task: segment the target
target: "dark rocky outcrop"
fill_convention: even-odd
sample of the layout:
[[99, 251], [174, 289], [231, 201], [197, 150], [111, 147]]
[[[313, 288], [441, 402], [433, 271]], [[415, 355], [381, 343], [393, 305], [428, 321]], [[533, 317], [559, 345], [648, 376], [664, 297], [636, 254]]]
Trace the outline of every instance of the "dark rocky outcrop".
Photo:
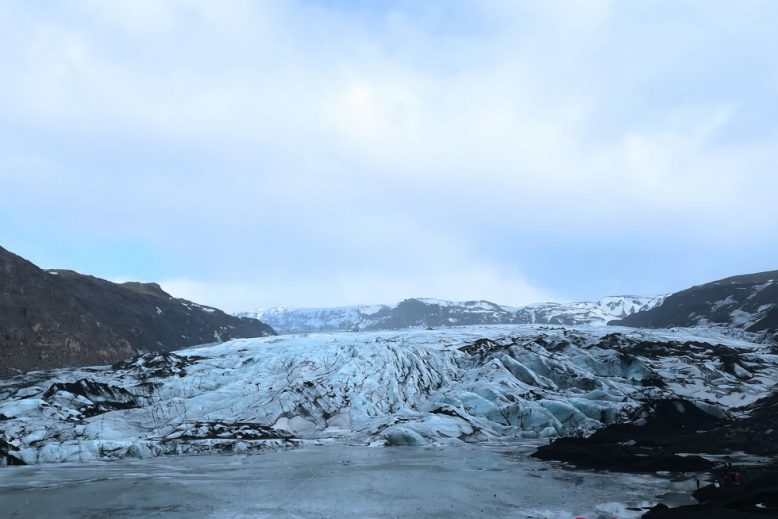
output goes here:
[[186, 367], [203, 358], [202, 357], [194, 356], [183, 357], [174, 353], [166, 352], [150, 352], [132, 358], [121, 361], [112, 365], [113, 370], [132, 374], [143, 380], [152, 378], [183, 377], [186, 375]]
[[[647, 457], [658, 459], [677, 453], [725, 455], [738, 452], [762, 456], [773, 456], [778, 454], [778, 393], [774, 393], [740, 410], [741, 418], [735, 419], [711, 415], [692, 403], [681, 399], [648, 402], [633, 418], [629, 423], [616, 424], [603, 428], [587, 438], [560, 438], [549, 445], [540, 447], [534, 456], [541, 459], [567, 461], [583, 467], [605, 468], [627, 472], [642, 471], [639, 467]], [[668, 458], [668, 464], [653, 463], [649, 471], [698, 470], [674, 468], [672, 459]], [[595, 452], [599, 450], [623, 455], [618, 462], [598, 459]]]
[[[712, 472], [712, 476], [716, 483], [702, 487], [693, 494], [700, 504], [675, 508], [670, 508], [664, 505], [658, 505], [642, 516], [646, 519], [740, 519], [774, 517], [778, 516], [778, 464], [764, 467], [723, 467]], [[732, 474], [738, 474], [739, 481], [733, 481]]]
[[[714, 464], [699, 456], [679, 456], [678, 453], [690, 453], [701, 452], [697, 435], [703, 430], [707, 431], [722, 425], [724, 421], [705, 412], [685, 400], [676, 399], [651, 402], [638, 412], [630, 423], [614, 424], [599, 430], [587, 438], [561, 437], [549, 445], [540, 447], [533, 456], [540, 459], [563, 461], [587, 468], [628, 472], [649, 472], [664, 471], [683, 472], [700, 471], [712, 468]], [[705, 452], [721, 450], [712, 445], [705, 445]]]
[[754, 274], [736, 276], [693, 287], [668, 296], [661, 305], [651, 309], [638, 312], [622, 319], [608, 322], [613, 325], [654, 328], [684, 327], [708, 324], [714, 324], [742, 328], [748, 331], [759, 332], [778, 329], [778, 270]]
[[54, 384], [44, 393], [43, 398], [48, 402], [64, 399], [74, 403], [82, 417], [89, 417], [120, 409], [130, 409], [140, 407], [143, 399], [124, 388], [86, 379], [82, 379], [75, 382], [59, 382]]
[[[728, 519], [778, 516], [778, 466], [733, 466], [726, 462], [727, 456], [745, 453], [774, 459], [778, 451], [778, 392], [741, 409], [743, 417], [735, 419], [710, 415], [691, 403], [680, 399], [649, 402], [634, 418], [633, 422], [608, 426], [585, 438], [561, 438], [546, 446], [541, 446], [533, 456], [545, 460], [565, 461], [580, 467], [628, 472], [652, 472], [659, 471], [682, 472], [709, 472], [713, 484], [701, 488], [694, 493], [699, 505], [671, 509], [660, 504], [643, 517], [651, 519], [700, 518], [717, 518]], [[725, 455], [716, 463], [701, 455]]]
[[66, 270], [42, 270], [30, 262], [0, 247], [0, 376], [8, 376], [20, 371], [113, 363], [145, 351], [168, 351], [192, 345], [239, 337], [254, 337], [274, 334], [272, 328], [255, 319], [240, 319], [216, 309], [172, 297], [154, 283], [116, 283]]
[[207, 422], [196, 422], [181, 425], [168, 435], [167, 440], [201, 440], [205, 439], [224, 440], [281, 440], [285, 442], [294, 442], [292, 435], [285, 431], [260, 424], [249, 422], [234, 422], [211, 421]]

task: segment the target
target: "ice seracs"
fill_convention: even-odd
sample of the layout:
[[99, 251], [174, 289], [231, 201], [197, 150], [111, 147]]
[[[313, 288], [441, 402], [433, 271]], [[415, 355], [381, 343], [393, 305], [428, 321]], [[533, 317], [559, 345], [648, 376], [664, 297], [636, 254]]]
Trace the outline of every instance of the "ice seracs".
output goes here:
[[769, 392], [778, 374], [778, 358], [764, 345], [706, 330], [650, 332], [598, 327], [476, 326], [445, 329], [294, 335], [254, 339], [241, 339], [164, 354], [147, 354], [112, 366], [37, 372], [0, 381], [0, 454], [10, 463], [35, 463], [212, 451], [246, 451], [292, 447], [301, 442], [349, 441], [367, 444], [416, 445], [473, 442], [510, 442], [517, 439], [582, 434], [622, 419], [647, 399], [679, 396], [721, 413], [756, 400]]

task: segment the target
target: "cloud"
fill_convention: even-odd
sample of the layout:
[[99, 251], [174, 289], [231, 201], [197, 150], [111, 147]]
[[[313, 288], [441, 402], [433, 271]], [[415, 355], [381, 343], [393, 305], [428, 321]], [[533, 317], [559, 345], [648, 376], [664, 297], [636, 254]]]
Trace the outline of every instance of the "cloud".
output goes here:
[[329, 273], [325, 276], [309, 276], [292, 273], [283, 278], [270, 276], [259, 282], [245, 282], [203, 281], [180, 278], [161, 281], [161, 287], [172, 295], [214, 306], [233, 312], [276, 306], [299, 305], [299, 301], [305, 301], [307, 305], [324, 307], [362, 303], [394, 303], [412, 297], [433, 297], [458, 301], [483, 299], [517, 305], [540, 301], [553, 300], [553, 296], [534, 287], [515, 272], [503, 271], [496, 267], [489, 268], [479, 264], [472, 267], [450, 270], [421, 270], [403, 271], [388, 278], [383, 270], [342, 271]]
[[[195, 298], [232, 308], [273, 304], [308, 305], [391, 301], [413, 296], [489, 298], [511, 305], [547, 297], [593, 298], [608, 292], [666, 291], [722, 274], [761, 268], [778, 252], [778, 210], [771, 200], [778, 187], [773, 169], [778, 153], [776, 89], [778, 58], [766, 50], [778, 43], [769, 22], [776, 7], [758, 3], [664, 6], [600, 2], [537, 2], [379, 3], [362, 6], [335, 2], [62, 2], [43, 9], [16, 3], [0, 7], [0, 54], [6, 74], [0, 88], [0, 179], [8, 195], [0, 214], [8, 224], [0, 229], [24, 248], [25, 241], [51, 234], [87, 250], [110, 246], [118, 240], [141, 244], [160, 260], [153, 270], [129, 259], [126, 264], [83, 262], [69, 266], [109, 276], [156, 276]], [[683, 269], [668, 266], [682, 252], [690, 263]], [[696, 267], [713, 255], [720, 266]]]

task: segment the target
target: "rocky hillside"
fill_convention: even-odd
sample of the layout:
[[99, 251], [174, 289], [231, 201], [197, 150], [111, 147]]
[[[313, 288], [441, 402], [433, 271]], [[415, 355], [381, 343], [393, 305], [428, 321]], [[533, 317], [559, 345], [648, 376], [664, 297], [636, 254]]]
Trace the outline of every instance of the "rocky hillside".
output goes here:
[[610, 323], [623, 326], [657, 328], [701, 326], [712, 324], [745, 329], [754, 332], [778, 329], [778, 270], [760, 273], [736, 276], [693, 287], [668, 296], [662, 305], [648, 310], [642, 311]]
[[109, 363], [121, 360], [142, 351], [166, 351], [188, 346], [240, 337], [258, 337], [273, 334], [272, 328], [255, 319], [240, 319], [216, 309], [172, 297], [155, 284], [133, 283], [119, 284], [65, 270], [42, 270], [30, 262], [0, 247], [0, 376], [36, 369]]
[[290, 308], [280, 307], [238, 314], [249, 317], [255, 317], [269, 324], [280, 333], [302, 333], [307, 332], [400, 329], [404, 328], [499, 324], [548, 324], [571, 325], [603, 324], [661, 304], [663, 297], [613, 296], [593, 302], [555, 303], [541, 303], [519, 308], [503, 306], [487, 301], [475, 301], [457, 302], [422, 298], [408, 299], [394, 305], [373, 305], [324, 308]]

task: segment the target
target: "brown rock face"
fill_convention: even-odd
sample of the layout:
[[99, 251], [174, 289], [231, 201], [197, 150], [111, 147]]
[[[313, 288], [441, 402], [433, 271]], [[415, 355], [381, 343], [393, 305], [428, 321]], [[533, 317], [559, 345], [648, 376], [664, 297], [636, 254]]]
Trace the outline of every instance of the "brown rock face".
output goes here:
[[273, 329], [255, 319], [240, 319], [215, 309], [172, 297], [155, 284], [131, 283], [118, 284], [69, 271], [46, 271], [0, 247], [0, 376], [7, 376], [22, 371], [60, 367], [113, 363], [143, 351], [167, 351], [192, 345], [239, 337], [254, 337], [274, 334]]

